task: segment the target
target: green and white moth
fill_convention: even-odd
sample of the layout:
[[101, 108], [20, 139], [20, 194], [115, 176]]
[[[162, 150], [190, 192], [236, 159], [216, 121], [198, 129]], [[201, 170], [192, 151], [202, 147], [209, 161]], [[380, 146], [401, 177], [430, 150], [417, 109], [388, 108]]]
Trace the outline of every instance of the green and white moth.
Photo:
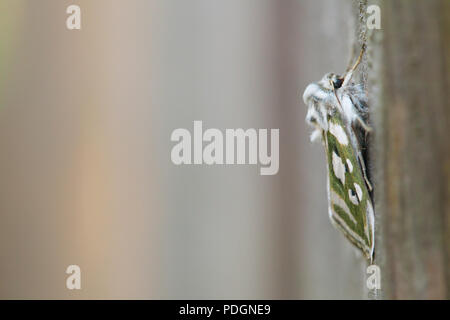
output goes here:
[[364, 47], [355, 65], [348, 69], [343, 77], [330, 73], [326, 74], [320, 81], [308, 85], [303, 95], [303, 99], [308, 108], [306, 122], [314, 128], [311, 137], [311, 141], [321, 140], [325, 148], [328, 174], [327, 179], [329, 210], [329, 216], [332, 222], [355, 246], [359, 248], [367, 259], [372, 260], [374, 252], [374, 213], [371, 195], [372, 187], [366, 172], [366, 142], [367, 134], [371, 129], [368, 124], [368, 109], [366, 96], [362, 85], [358, 85], [351, 82], [352, 75], [359, 63], [364, 52]]

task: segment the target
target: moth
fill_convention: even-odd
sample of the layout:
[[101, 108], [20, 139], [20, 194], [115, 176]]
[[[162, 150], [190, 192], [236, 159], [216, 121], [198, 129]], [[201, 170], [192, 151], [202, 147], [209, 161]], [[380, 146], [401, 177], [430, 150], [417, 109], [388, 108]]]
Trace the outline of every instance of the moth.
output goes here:
[[325, 149], [327, 168], [328, 211], [331, 222], [359, 249], [368, 260], [372, 261], [374, 253], [374, 210], [371, 196], [372, 188], [366, 169], [367, 151], [367, 137], [372, 128], [368, 124], [369, 111], [366, 95], [362, 84], [356, 84], [351, 81], [352, 75], [361, 61], [365, 48], [363, 47], [357, 60], [353, 66], [348, 68], [343, 77], [333, 73], [327, 73], [320, 81], [307, 85], [303, 95], [303, 100], [307, 107], [306, 121], [313, 129], [311, 136], [311, 141], [321, 141]]

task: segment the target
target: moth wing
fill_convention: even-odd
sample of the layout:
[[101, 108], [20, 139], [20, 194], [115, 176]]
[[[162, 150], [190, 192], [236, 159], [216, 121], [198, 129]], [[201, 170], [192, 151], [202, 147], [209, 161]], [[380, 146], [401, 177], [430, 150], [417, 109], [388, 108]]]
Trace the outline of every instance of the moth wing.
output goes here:
[[374, 247], [374, 212], [370, 194], [364, 179], [362, 169], [359, 163], [356, 151], [353, 147], [351, 142], [352, 138], [339, 114], [328, 117], [328, 130], [323, 132], [323, 138], [327, 156], [328, 180], [329, 215], [332, 222], [355, 246], [359, 248], [367, 259], [372, 259]]

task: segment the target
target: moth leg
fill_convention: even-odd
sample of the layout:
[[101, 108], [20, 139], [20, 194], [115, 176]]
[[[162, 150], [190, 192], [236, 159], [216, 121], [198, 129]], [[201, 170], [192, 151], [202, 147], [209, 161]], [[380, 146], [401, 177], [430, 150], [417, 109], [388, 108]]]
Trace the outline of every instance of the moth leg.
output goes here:
[[362, 169], [363, 176], [366, 183], [369, 189], [369, 191], [372, 191], [373, 189], [371, 184], [368, 178], [366, 170], [365, 162], [362, 155], [361, 151], [358, 151], [357, 154], [358, 160]]
[[361, 117], [357, 116], [356, 119], [361, 126], [367, 134], [368, 133], [372, 131], [372, 129]]

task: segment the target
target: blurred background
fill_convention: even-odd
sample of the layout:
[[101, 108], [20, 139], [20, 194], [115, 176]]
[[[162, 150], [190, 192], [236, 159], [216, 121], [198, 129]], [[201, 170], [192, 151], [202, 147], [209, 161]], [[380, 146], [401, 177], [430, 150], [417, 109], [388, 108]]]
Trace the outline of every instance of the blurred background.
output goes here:
[[[307, 84], [318, 80], [327, 72], [343, 72], [349, 59], [349, 0], [232, 0], [222, 1], [200, 0], [96, 0], [0, 0], [0, 298], [101, 299], [300, 299], [364, 298], [365, 265], [342, 235], [332, 227], [327, 214], [326, 169], [322, 146], [309, 143], [309, 131], [304, 120], [307, 111], [300, 97]], [[202, 120], [204, 128], [280, 128], [280, 169], [276, 176], [261, 176], [255, 165], [175, 166], [170, 159], [172, 131], [178, 127], [193, 131], [193, 120]], [[72, 264], [80, 265], [82, 274], [82, 290], [66, 290], [66, 267]], [[71, 3], [81, 6], [82, 30], [66, 30], [66, 9]]]

